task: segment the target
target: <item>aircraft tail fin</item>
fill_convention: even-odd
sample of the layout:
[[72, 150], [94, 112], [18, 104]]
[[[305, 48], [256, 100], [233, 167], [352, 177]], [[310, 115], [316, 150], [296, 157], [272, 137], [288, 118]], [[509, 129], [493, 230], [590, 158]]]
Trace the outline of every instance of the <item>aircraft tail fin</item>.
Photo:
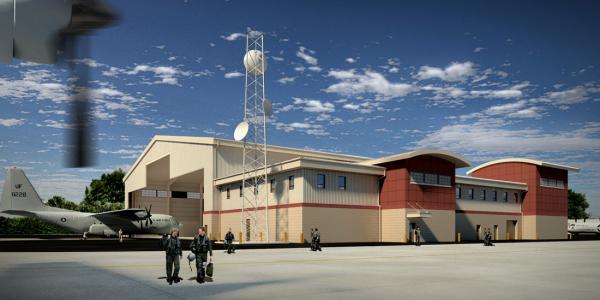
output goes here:
[[36, 211], [47, 210], [47, 207], [44, 203], [27, 177], [22, 169], [12, 167], [7, 169], [2, 192], [2, 197], [0, 200], [0, 212], [4, 211], [15, 210]]

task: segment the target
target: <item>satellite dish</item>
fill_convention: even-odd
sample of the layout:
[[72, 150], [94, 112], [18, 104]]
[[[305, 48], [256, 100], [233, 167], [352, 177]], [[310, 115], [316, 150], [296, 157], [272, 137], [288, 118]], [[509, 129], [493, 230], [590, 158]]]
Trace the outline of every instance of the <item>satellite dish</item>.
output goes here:
[[243, 121], [236, 126], [234, 133], [234, 138], [236, 141], [240, 141], [244, 139], [245, 138], [247, 134], [249, 129], [249, 125], [247, 122]]
[[263, 107], [265, 115], [266, 116], [271, 116], [272, 114], [272, 102], [270, 100], [266, 99], [264, 99], [263, 103]]
[[[265, 72], [267, 67], [267, 62], [262, 52], [258, 50], [248, 50], [243, 59], [243, 63], [247, 71], [255, 75], [259, 75]], [[263, 70], [263, 58], [264, 60], [264, 70]]]

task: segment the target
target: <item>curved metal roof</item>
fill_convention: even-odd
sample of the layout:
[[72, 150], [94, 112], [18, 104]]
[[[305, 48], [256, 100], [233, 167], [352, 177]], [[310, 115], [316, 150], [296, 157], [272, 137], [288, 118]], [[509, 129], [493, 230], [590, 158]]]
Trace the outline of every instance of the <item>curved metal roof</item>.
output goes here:
[[458, 168], [467, 167], [471, 164], [463, 157], [455, 153], [448, 151], [442, 150], [424, 149], [420, 149], [414, 151], [398, 154], [393, 155], [375, 159], [367, 160], [359, 163], [361, 164], [376, 165], [396, 161], [403, 160], [419, 156], [426, 155], [437, 157], [452, 162]]
[[492, 161], [482, 164], [467, 171], [468, 176], [469, 175], [474, 172], [485, 167], [497, 164], [504, 163], [524, 163], [558, 169], [569, 171], [579, 172], [580, 169], [575, 167], [546, 162], [539, 160], [530, 159], [526, 158], [506, 158], [504, 159], [500, 159]]

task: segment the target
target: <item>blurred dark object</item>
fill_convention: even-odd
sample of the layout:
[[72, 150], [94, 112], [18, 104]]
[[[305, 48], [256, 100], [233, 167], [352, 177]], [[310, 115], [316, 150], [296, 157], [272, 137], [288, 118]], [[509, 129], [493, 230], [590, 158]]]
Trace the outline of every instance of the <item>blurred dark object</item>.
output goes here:
[[118, 19], [117, 13], [99, 1], [93, 0], [73, 0], [72, 5], [71, 21], [60, 33], [60, 61], [67, 64], [70, 72], [70, 77], [75, 80], [72, 84], [72, 97], [70, 113], [72, 130], [69, 135], [67, 143], [67, 158], [69, 167], [85, 167], [93, 164], [93, 146], [92, 142], [93, 130], [90, 113], [92, 104], [90, 100], [89, 83], [90, 66], [80, 60], [90, 58], [90, 48], [89, 39], [86, 35], [91, 34], [95, 30], [115, 24]]

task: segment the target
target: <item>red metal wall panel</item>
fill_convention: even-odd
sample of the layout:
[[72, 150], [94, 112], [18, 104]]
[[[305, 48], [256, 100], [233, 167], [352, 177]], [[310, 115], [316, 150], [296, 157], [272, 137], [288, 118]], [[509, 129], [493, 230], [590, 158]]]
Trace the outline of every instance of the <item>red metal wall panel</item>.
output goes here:
[[[522, 211], [524, 215], [567, 216], [568, 194], [568, 186], [567, 182], [568, 178], [568, 172], [564, 170], [549, 168], [527, 163], [513, 162], [490, 165], [475, 171], [471, 175], [475, 177], [521, 182], [528, 184], [528, 191], [522, 201]], [[540, 186], [540, 177], [563, 180], [564, 184], [564, 189], [545, 187]]]
[[[454, 192], [455, 180], [455, 166], [453, 163], [443, 159], [431, 156], [423, 155], [401, 161], [384, 164], [382, 166], [386, 167], [386, 176], [383, 181], [380, 193], [380, 201], [382, 209], [401, 208], [418, 208], [444, 210], [455, 210]], [[442, 187], [410, 183], [410, 172], [420, 172], [451, 176], [451, 187]]]

